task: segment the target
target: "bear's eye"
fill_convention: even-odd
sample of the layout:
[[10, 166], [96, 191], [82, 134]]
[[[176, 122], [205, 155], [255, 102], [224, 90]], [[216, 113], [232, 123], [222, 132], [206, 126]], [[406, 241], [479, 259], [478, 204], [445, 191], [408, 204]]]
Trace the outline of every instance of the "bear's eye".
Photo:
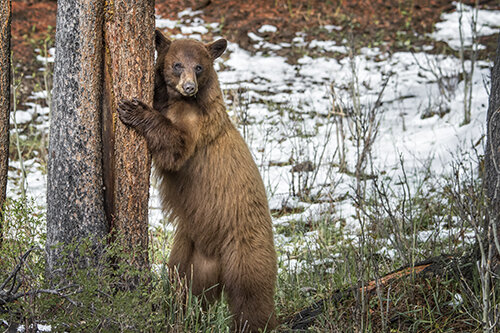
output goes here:
[[203, 67], [200, 65], [196, 65], [195, 67], [195, 71], [198, 75], [199, 74], [203, 71]]
[[178, 72], [178, 73], [182, 71], [182, 64], [178, 62], [177, 62], [173, 64], [173, 68], [174, 72]]

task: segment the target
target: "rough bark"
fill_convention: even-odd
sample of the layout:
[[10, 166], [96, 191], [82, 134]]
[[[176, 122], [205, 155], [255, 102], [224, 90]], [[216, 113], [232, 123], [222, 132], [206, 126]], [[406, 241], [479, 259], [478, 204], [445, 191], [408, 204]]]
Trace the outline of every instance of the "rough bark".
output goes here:
[[154, 49], [154, 0], [139, 1], [135, 0], [116, 0], [108, 3], [105, 12], [106, 21], [104, 26], [105, 46], [105, 84], [103, 118], [104, 119], [103, 134], [105, 160], [104, 165], [106, 192], [106, 212], [111, 224], [112, 232], [131, 255], [131, 264], [141, 269], [148, 267], [148, 211], [149, 183], [151, 159], [147, 149], [145, 140], [119, 121], [116, 111], [118, 102], [123, 99], [129, 99], [136, 97], [152, 106], [153, 97]]
[[[496, 230], [496, 235], [491, 236], [491, 241], [493, 246], [498, 247], [500, 240], [500, 35], [499, 35], [494, 66], [491, 73], [491, 87], [489, 99], [489, 106], [487, 114], [487, 143], [485, 157], [485, 184], [488, 197], [490, 201], [488, 215]], [[500, 266], [500, 254], [497, 248], [494, 266]]]
[[101, 124], [102, 56], [103, 45], [102, 36], [104, 0], [59, 0], [57, 12], [56, 53], [54, 76], [53, 112], [51, 116], [49, 149], [47, 202], [47, 267], [49, 274], [53, 272], [61, 258], [61, 252], [65, 245], [88, 238], [96, 248], [90, 256], [78, 257], [77, 252], [72, 253], [74, 260], [84, 266], [91, 264], [99, 253], [99, 240], [108, 233], [108, 225], [105, 215], [103, 199]]
[[7, 178], [8, 168], [9, 146], [9, 127], [10, 105], [10, 61], [11, 9], [11, 0], [2, 0], [0, 7], [0, 245], [3, 238], [2, 228], [3, 210], [6, 194]]

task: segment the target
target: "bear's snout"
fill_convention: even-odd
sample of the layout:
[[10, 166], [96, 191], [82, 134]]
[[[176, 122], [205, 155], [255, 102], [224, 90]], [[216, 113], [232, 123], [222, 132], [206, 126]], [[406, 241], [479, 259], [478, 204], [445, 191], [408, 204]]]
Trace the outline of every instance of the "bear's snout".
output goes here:
[[182, 87], [186, 95], [190, 96], [194, 95], [197, 91], [196, 87], [197, 88], [195, 83], [191, 81], [184, 83]]

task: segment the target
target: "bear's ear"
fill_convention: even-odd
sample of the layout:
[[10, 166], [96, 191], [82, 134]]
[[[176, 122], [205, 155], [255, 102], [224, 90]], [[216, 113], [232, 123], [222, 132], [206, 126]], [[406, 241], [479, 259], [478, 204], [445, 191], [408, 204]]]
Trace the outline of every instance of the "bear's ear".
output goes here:
[[159, 53], [163, 51], [167, 51], [170, 46], [171, 42], [171, 40], [166, 37], [159, 29], [156, 29], [155, 32], [155, 43], [156, 51]]
[[209, 52], [212, 57], [212, 59], [215, 59], [221, 56], [226, 49], [227, 45], [227, 41], [224, 39], [220, 39], [216, 41], [207, 45], [206, 46]]

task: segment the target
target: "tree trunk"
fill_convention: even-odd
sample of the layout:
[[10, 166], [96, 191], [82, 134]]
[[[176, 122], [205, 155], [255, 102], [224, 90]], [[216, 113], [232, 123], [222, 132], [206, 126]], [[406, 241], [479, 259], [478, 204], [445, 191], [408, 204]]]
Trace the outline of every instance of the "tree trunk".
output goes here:
[[120, 99], [136, 97], [152, 105], [153, 96], [154, 50], [153, 46], [154, 28], [154, 1], [116, 0], [112, 2], [101, 0], [61, 0], [58, 4], [56, 42], [56, 60], [54, 76], [54, 105], [50, 128], [47, 203], [47, 235], [48, 273], [53, 272], [59, 260], [62, 248], [54, 245], [59, 244], [66, 245], [90, 237], [90, 242], [98, 250], [88, 257], [82, 259], [74, 253], [74, 260], [85, 266], [91, 264], [100, 254], [98, 241], [112, 231], [125, 250], [130, 252], [131, 264], [141, 269], [148, 268], [148, 211], [150, 159], [144, 139], [118, 121], [115, 108]]
[[138, 98], [151, 105], [153, 101], [154, 59], [154, 0], [139, 1], [129, 0], [114, 0], [105, 11], [106, 22], [104, 27], [105, 51], [104, 79], [105, 83], [103, 118], [104, 165], [106, 192], [106, 211], [113, 235], [117, 237], [131, 255], [131, 264], [140, 269], [148, 269], [148, 213], [149, 183], [151, 159], [144, 139], [119, 121], [116, 111], [118, 102], [122, 99]]
[[53, 112], [51, 116], [48, 167], [47, 212], [47, 268], [49, 275], [57, 268], [64, 246], [76, 240], [80, 241], [88, 237], [96, 249], [89, 257], [82, 258], [78, 256], [76, 251], [69, 255], [82, 266], [90, 265], [99, 255], [99, 240], [106, 235], [109, 229], [104, 210], [103, 190], [101, 124], [102, 55], [103, 51], [102, 35], [104, 0], [59, 0], [57, 12], [56, 53], [54, 76]]
[[496, 252], [493, 268], [498, 271], [500, 264], [500, 173], [500, 35], [499, 35], [494, 66], [491, 73], [491, 87], [489, 99], [489, 106], [487, 114], [487, 143], [485, 157], [485, 178], [484, 180], [489, 201], [489, 215], [490, 223], [493, 223], [493, 235], [490, 235], [490, 241], [492, 246], [496, 248]]
[[2, 0], [0, 7], [0, 246], [3, 238], [2, 224], [3, 222], [3, 210], [6, 196], [6, 192], [8, 169], [9, 145], [9, 139], [10, 93], [10, 72], [11, 68], [10, 61], [11, 7], [11, 0]]

